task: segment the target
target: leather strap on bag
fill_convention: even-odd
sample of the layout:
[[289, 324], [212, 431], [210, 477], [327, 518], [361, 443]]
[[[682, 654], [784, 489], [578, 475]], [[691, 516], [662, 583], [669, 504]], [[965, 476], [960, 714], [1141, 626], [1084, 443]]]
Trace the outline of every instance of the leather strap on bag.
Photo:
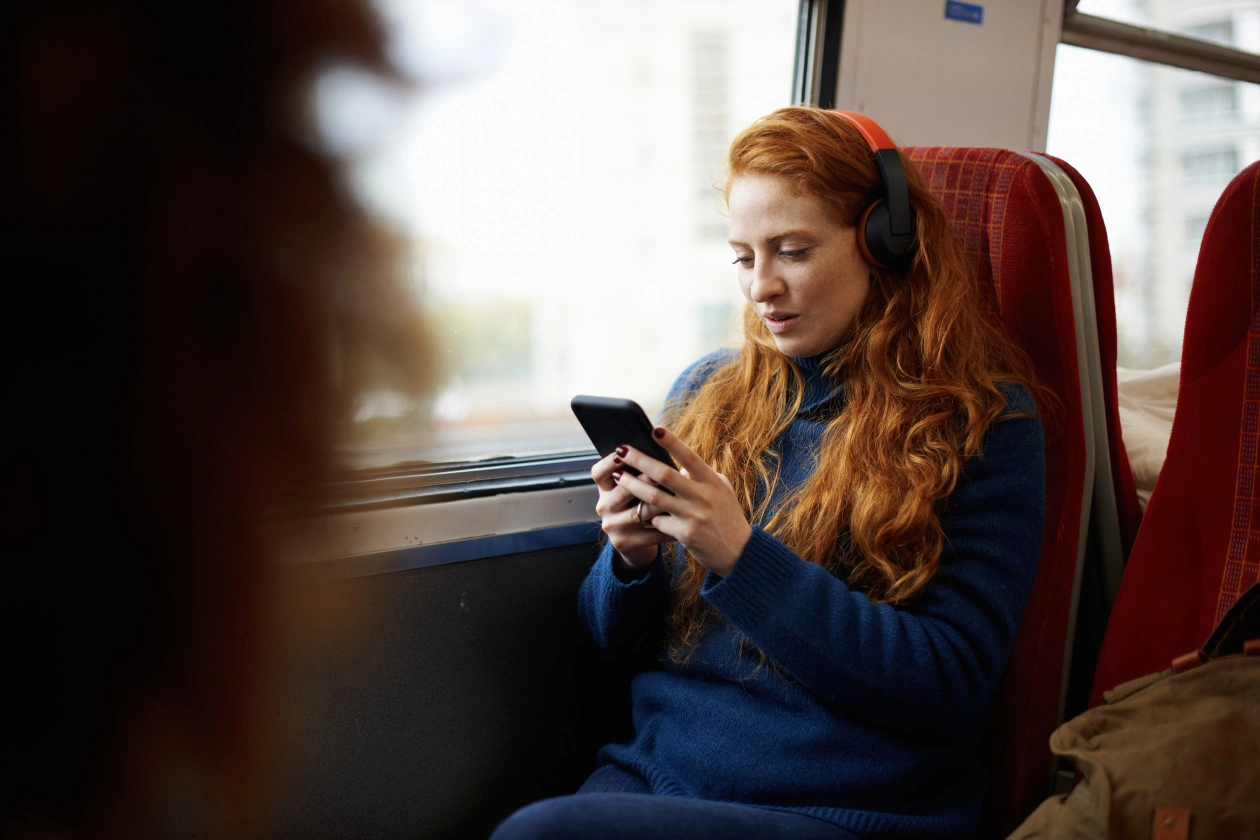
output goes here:
[[1218, 624], [1201, 649], [1177, 656], [1171, 662], [1171, 671], [1179, 674], [1212, 660], [1223, 656], [1244, 654], [1249, 655], [1260, 655], [1260, 581], [1243, 592]]
[[1169, 806], [1160, 806], [1155, 809], [1151, 832], [1151, 840], [1189, 840], [1189, 831], [1191, 815], [1188, 809]]
[[1252, 640], [1260, 639], [1260, 582], [1254, 584], [1242, 593], [1216, 627], [1199, 652], [1203, 661], [1228, 655], [1245, 653], [1245, 643]]

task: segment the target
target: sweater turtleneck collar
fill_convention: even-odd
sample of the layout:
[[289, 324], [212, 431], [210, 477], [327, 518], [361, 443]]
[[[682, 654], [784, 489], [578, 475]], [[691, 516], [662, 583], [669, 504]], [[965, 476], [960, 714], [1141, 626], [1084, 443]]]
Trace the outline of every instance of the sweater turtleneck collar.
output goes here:
[[824, 360], [828, 354], [823, 354], [813, 357], [789, 357], [801, 373], [804, 385], [801, 405], [797, 413], [801, 415], [814, 410], [834, 400], [842, 395], [844, 390], [843, 384], [829, 381], [823, 374]]

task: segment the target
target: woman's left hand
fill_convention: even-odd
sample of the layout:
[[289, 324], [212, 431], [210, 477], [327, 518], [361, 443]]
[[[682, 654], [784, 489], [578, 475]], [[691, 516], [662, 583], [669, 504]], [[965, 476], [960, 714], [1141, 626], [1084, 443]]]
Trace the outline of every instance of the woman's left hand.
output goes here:
[[730, 573], [751, 536], [751, 527], [729, 481], [714, 470], [671, 432], [658, 426], [653, 434], [679, 465], [678, 471], [630, 447], [622, 458], [624, 463], [637, 469], [656, 484], [622, 471], [618, 484], [643, 502], [642, 518], [662, 533], [683, 544], [698, 562], [721, 577]]

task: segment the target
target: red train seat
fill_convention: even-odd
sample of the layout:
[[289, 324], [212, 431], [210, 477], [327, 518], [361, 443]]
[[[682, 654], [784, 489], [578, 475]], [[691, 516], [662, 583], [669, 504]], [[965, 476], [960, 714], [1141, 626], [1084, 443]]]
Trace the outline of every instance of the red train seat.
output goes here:
[[1100, 703], [1102, 692], [1120, 683], [1167, 667], [1173, 658], [1198, 648], [1230, 605], [1260, 575], [1260, 490], [1256, 484], [1260, 435], [1260, 161], [1235, 176], [1218, 200], [1204, 233], [1188, 306], [1177, 402], [1166, 459], [1148, 505], [1113, 607], [1094, 677], [1091, 705]]
[[1051, 792], [1054, 765], [1046, 740], [1059, 721], [1074, 620], [1074, 600], [1084, 553], [1093, 477], [1093, 439], [1083, 382], [1074, 308], [1067, 221], [1055, 186], [1037, 162], [1020, 153], [992, 148], [908, 147], [904, 152], [918, 166], [929, 188], [944, 202], [991, 309], [1030, 356], [1041, 379], [1062, 402], [1047, 430], [1047, 529], [1032, 594], [995, 705], [988, 747], [993, 780], [983, 837], [1002, 837]]

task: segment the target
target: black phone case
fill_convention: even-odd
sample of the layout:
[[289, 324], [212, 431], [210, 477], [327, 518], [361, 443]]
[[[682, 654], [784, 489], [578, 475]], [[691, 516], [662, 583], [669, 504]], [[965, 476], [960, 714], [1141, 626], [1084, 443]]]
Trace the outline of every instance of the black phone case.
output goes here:
[[[622, 445], [631, 446], [672, 467], [676, 466], [668, 452], [651, 436], [654, 426], [640, 406], [634, 401], [623, 398], [577, 395], [571, 401], [572, 410], [601, 456], [606, 456]], [[637, 471], [627, 466], [627, 471], [637, 475]]]

